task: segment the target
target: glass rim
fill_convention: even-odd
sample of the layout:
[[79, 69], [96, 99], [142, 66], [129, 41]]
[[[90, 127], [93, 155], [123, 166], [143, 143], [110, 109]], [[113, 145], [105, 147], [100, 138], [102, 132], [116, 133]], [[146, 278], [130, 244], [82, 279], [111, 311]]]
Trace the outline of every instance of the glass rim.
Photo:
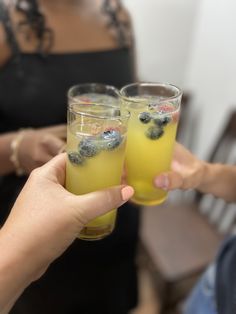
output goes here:
[[117, 95], [119, 97], [120, 97], [120, 93], [119, 89], [112, 85], [101, 83], [92, 82], [90, 83], [82, 83], [76, 84], [70, 87], [67, 93], [67, 96], [68, 100], [72, 100], [79, 95], [75, 96], [72, 95], [73, 91], [77, 88], [81, 86], [82, 87], [86, 87], [86, 86], [90, 87], [94, 86], [101, 86], [106, 88], [107, 89], [114, 91]]
[[[68, 107], [68, 111], [76, 115], [80, 115], [81, 116], [94, 118], [104, 120], [127, 120], [130, 118], [130, 114], [131, 115], [129, 110], [125, 109], [123, 109], [123, 107], [121, 112], [121, 108], [114, 106], [107, 105], [94, 103], [79, 103], [79, 105], [83, 105], [87, 107], [90, 106], [96, 106], [103, 107], [109, 109], [117, 109], [120, 111], [120, 115], [112, 116], [98, 115], [82, 111], [75, 111], [72, 106], [70, 106]], [[125, 110], [125, 114], [124, 112]]]
[[166, 88], [170, 87], [174, 88], [177, 92], [177, 94], [173, 96], [167, 97], [157, 102], [165, 102], [169, 100], [173, 100], [183, 95], [183, 91], [180, 88], [173, 84], [168, 83], [154, 82], [141, 82], [139, 83], [134, 83], [128, 84], [124, 86], [120, 89], [120, 97], [125, 100], [131, 102], [136, 103], [140, 103], [140, 101], [147, 102], [147, 99], [141, 98], [134, 98], [124, 95], [124, 91], [129, 88], [131, 87], [138, 86], [150, 86], [150, 87], [154, 86], [166, 87]]

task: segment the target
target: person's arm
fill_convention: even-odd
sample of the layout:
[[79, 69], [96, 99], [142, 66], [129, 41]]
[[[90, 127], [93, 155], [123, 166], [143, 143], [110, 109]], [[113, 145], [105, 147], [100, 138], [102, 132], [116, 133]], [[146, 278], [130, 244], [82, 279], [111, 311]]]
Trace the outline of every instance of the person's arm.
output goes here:
[[0, 231], [0, 290], [0, 313], [3, 314], [8, 313], [15, 302], [20, 295], [29, 284], [35, 279], [34, 275], [34, 271], [32, 268], [32, 263], [30, 259], [25, 255], [11, 238], [11, 235], [4, 232], [5, 231]]
[[156, 177], [154, 181], [155, 186], [166, 190], [181, 189], [185, 190], [190, 189], [196, 189], [203, 193], [208, 193], [225, 200], [228, 202], [236, 202], [236, 165], [216, 164], [210, 163], [200, 160], [180, 144], [176, 143], [171, 171], [167, 173], [164, 173]]
[[11, 148], [11, 144], [13, 140], [17, 135], [17, 133], [15, 132], [11, 132], [13, 133], [0, 134], [0, 175], [3, 175], [9, 173], [16, 171], [15, 170], [14, 164], [12, 163], [10, 159], [12, 152]]
[[[10, 133], [5, 135], [0, 135], [0, 175], [4, 173], [8, 173], [14, 171], [14, 169], [13, 165], [9, 159], [10, 153], [10, 143], [13, 139], [15, 135], [14, 133]], [[0, 70], [9, 59], [11, 55], [11, 51], [9, 46], [7, 43], [6, 35], [4, 29], [3, 25], [0, 21]]]
[[2, 24], [0, 20], [0, 70], [2, 66], [4, 66], [10, 58], [11, 56], [11, 50], [7, 40], [6, 35], [3, 24]]
[[57, 154], [62, 149], [65, 144], [66, 130], [66, 125], [58, 125], [56, 126], [48, 127], [37, 129], [30, 129], [20, 130], [16, 132], [0, 134], [0, 175], [4, 175], [13, 172], [18, 168], [22, 169], [25, 174], [29, 174], [33, 169], [42, 165], [48, 161]]
[[236, 166], [232, 165], [220, 164], [214, 164], [206, 163], [204, 169], [204, 173], [203, 178], [201, 182], [198, 187], [198, 190], [204, 193], [208, 193], [212, 194], [217, 197], [221, 198], [228, 202], [236, 202]]
[[0, 313], [4, 314], [8, 312], [18, 297], [31, 282], [36, 280], [45, 272], [52, 261], [62, 254], [77, 237], [83, 226], [96, 217], [106, 213], [110, 210], [120, 206], [132, 197], [134, 190], [128, 186], [120, 186], [108, 188], [108, 189], [78, 196], [72, 194], [63, 188], [65, 180], [65, 168], [66, 158], [65, 154], [60, 154], [48, 163], [32, 172], [25, 186], [17, 199], [9, 216], [6, 222], [0, 231]]

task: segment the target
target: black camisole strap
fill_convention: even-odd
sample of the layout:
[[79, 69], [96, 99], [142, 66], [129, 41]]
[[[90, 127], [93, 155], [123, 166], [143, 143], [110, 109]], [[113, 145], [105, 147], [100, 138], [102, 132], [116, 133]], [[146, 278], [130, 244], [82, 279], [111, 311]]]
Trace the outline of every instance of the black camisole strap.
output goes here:
[[13, 30], [9, 13], [7, 7], [2, 0], [0, 0], [0, 21], [3, 25], [6, 35], [7, 41], [12, 51], [13, 56], [14, 60], [18, 60], [20, 56], [20, 51], [19, 46], [15, 37]]

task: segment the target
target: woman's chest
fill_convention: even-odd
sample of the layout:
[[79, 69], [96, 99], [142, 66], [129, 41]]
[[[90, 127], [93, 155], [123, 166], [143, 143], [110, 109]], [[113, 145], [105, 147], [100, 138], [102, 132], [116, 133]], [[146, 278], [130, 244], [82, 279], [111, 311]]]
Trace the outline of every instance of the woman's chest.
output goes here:
[[68, 89], [73, 85], [82, 83], [95, 82], [105, 83], [119, 87], [131, 81], [133, 73], [129, 58], [121, 50], [119, 54], [109, 52], [98, 54], [73, 54], [65, 56], [61, 55], [53, 55], [44, 60], [32, 55], [23, 55], [21, 64], [22, 76], [18, 75], [19, 67], [13, 64], [7, 65], [0, 73], [0, 117], [1, 125], [3, 120], [7, 123], [14, 124], [16, 128], [28, 126], [37, 127], [58, 123], [66, 122], [67, 94]]

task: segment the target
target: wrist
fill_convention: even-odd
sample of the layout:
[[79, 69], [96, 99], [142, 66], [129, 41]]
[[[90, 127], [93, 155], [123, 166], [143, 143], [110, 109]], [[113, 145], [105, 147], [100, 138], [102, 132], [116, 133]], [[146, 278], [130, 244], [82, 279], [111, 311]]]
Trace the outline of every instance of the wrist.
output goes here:
[[26, 287], [42, 275], [42, 267], [41, 263], [37, 259], [36, 255], [32, 250], [28, 248], [27, 243], [23, 243], [17, 235], [9, 230], [3, 227], [0, 232], [0, 249], [1, 253], [0, 268], [0, 273], [5, 274], [6, 280], [13, 280], [13, 282], [24, 289]]
[[23, 250], [19, 249], [17, 241], [14, 241], [14, 237], [12, 235], [5, 231], [3, 227], [0, 231], [0, 249], [1, 253], [0, 266], [0, 312], [4, 314], [4, 313], [8, 313], [20, 295], [22, 294], [26, 287], [39, 277], [34, 276], [36, 273], [34, 265], [32, 261], [33, 257], [29, 255], [25, 255]]
[[202, 163], [201, 172], [201, 179], [198, 186], [197, 185], [197, 190], [198, 190], [203, 193], [208, 193], [209, 190], [211, 190], [211, 186], [215, 181], [215, 174], [217, 171], [218, 165], [216, 164], [214, 164], [203, 161]]
[[13, 138], [10, 143], [10, 156], [9, 158], [13, 165], [15, 170], [15, 173], [19, 176], [25, 175], [26, 174], [24, 169], [21, 164], [19, 158], [19, 150], [21, 143], [23, 140], [25, 136], [25, 134], [31, 130], [30, 128], [26, 129], [23, 129], [19, 130]]
[[22, 255], [16, 250], [12, 244], [11, 239], [1, 229], [0, 234], [0, 249], [1, 253], [0, 266], [0, 303], [1, 313], [7, 313], [16, 300], [28, 285], [32, 282], [31, 277], [29, 270], [27, 270], [25, 261]]

